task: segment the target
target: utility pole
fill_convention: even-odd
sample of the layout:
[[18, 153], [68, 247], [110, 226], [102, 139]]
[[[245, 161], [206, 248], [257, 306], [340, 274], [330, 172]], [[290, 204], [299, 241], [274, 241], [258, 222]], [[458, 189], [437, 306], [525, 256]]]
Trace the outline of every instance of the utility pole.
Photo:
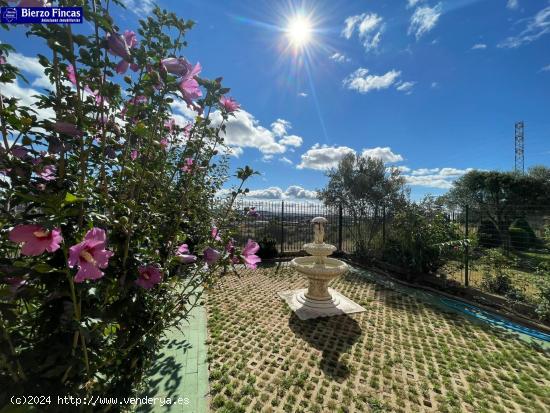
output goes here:
[[523, 121], [515, 122], [515, 172], [518, 172], [524, 175], [524, 123]]

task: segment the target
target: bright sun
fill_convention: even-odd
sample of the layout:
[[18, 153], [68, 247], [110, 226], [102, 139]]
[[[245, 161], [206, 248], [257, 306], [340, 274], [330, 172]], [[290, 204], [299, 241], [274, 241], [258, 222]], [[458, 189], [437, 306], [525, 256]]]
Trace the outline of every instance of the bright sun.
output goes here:
[[302, 16], [295, 16], [289, 20], [286, 30], [287, 35], [292, 46], [299, 48], [303, 47], [311, 40], [312, 30], [310, 21], [306, 18]]

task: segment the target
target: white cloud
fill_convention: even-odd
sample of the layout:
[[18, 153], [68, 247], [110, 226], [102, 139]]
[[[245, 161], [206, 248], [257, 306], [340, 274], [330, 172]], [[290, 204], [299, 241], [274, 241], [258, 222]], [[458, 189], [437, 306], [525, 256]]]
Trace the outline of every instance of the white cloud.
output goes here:
[[49, 79], [44, 72], [44, 68], [39, 62], [39, 58], [26, 56], [16, 52], [14, 52], [9, 54], [7, 58], [8, 63], [18, 68], [23, 74], [31, 75], [36, 78], [30, 82], [33, 87], [37, 87], [49, 89], [52, 89], [52, 85]]
[[19, 99], [21, 105], [29, 106], [36, 111], [36, 115], [39, 120], [50, 119], [55, 119], [55, 114], [51, 108], [41, 109], [36, 106], [38, 101], [34, 96], [37, 95], [41, 95], [42, 93], [34, 89], [21, 86], [18, 80], [13, 83], [4, 83], [2, 86], [2, 94], [7, 97], [13, 97]]
[[303, 142], [302, 138], [296, 135], [289, 135], [282, 137], [279, 141], [279, 143], [286, 146], [299, 147], [301, 146]]
[[330, 56], [330, 59], [334, 61], [340, 63], [344, 63], [349, 62], [352, 60], [343, 54], [338, 52], [336, 52]]
[[300, 97], [307, 97], [308, 95], [307, 93], [303, 92], [299, 92], [298, 95]]
[[289, 186], [285, 192], [286, 197], [301, 199], [317, 199], [317, 195], [316, 191], [313, 191], [305, 189], [300, 186], [294, 185], [290, 186]]
[[498, 45], [498, 47], [505, 48], [516, 48], [534, 41], [546, 34], [550, 33], [550, 6], [547, 6], [531, 18], [525, 19], [527, 23], [524, 29], [516, 36], [510, 36]]
[[432, 7], [426, 6], [422, 6], [417, 8], [411, 17], [410, 24], [408, 31], [409, 34], [414, 34], [417, 40], [421, 38], [425, 34], [432, 30], [436, 25], [442, 13], [442, 6], [439, 2], [438, 4]]
[[341, 33], [346, 39], [350, 39], [355, 31], [357, 31], [358, 36], [367, 52], [377, 48], [380, 42], [382, 33], [384, 28], [383, 18], [374, 13], [364, 13], [362, 14], [348, 17], [345, 21], [345, 26]]
[[275, 135], [275, 136], [280, 137], [287, 134], [287, 129], [291, 129], [291, 125], [288, 121], [281, 119], [277, 119], [276, 121], [271, 124], [271, 126], [272, 130]]
[[335, 146], [321, 145], [317, 143], [303, 154], [301, 156], [301, 161], [297, 168], [299, 169], [303, 169], [326, 170], [337, 166], [338, 163], [345, 155], [356, 152], [353, 149], [345, 146]]
[[550, 64], [545, 66], [540, 70], [543, 71], [550, 72]]
[[435, 81], [431, 83], [431, 88], [437, 88], [439, 86], [438, 82], [435, 82]]
[[[224, 138], [226, 144], [234, 148], [257, 148], [264, 155], [282, 154], [286, 152], [289, 147], [300, 147], [304, 139], [296, 135], [288, 135], [288, 131], [291, 127], [290, 122], [282, 119], [278, 119], [272, 123], [272, 129], [268, 129], [262, 126], [254, 116], [245, 110], [241, 109], [232, 117], [226, 122], [226, 134]], [[217, 111], [211, 114], [212, 123], [216, 125], [220, 123], [222, 119], [220, 112]], [[263, 160], [271, 159], [268, 157]]]
[[509, 9], [513, 10], [518, 9], [519, 5], [519, 1], [517, 0], [508, 0], [507, 3], [506, 7]]
[[411, 8], [415, 6], [419, 3], [425, 0], [407, 0], [408, 4], [407, 5], [408, 8]]
[[463, 169], [451, 168], [447, 167], [445, 168], [421, 168], [414, 170], [403, 171], [407, 183], [412, 186], [420, 186], [433, 188], [446, 189], [451, 188], [454, 180], [472, 170], [472, 168]]
[[401, 91], [407, 94], [411, 94], [412, 93], [412, 89], [416, 83], [417, 82], [408, 81], [407, 82], [403, 82], [399, 84], [396, 88], [399, 91]]
[[246, 198], [258, 199], [275, 200], [298, 199], [317, 200], [317, 194], [315, 191], [309, 190], [297, 185], [291, 185], [285, 191], [281, 188], [276, 186], [260, 189], [251, 190], [248, 194]]
[[284, 157], [280, 157], [279, 160], [280, 162], [285, 163], [292, 165], [293, 164], [292, 160], [289, 159], [289, 158], [282, 156]]
[[362, 155], [364, 157], [376, 158], [380, 159], [386, 163], [391, 163], [403, 161], [402, 155], [393, 152], [390, 147], [376, 147], [374, 148], [368, 148], [363, 150]]
[[252, 190], [248, 193], [248, 197], [258, 199], [283, 199], [284, 191], [279, 187], [271, 187], [263, 189]]
[[482, 50], [487, 48], [487, 45], [483, 43], [476, 43], [478, 44], [474, 44], [471, 49], [474, 50]]
[[364, 94], [374, 90], [386, 89], [394, 84], [402, 72], [394, 70], [389, 71], [383, 75], [370, 75], [367, 68], [359, 68], [343, 80], [343, 85], [349, 89], [357, 91]]
[[122, 2], [126, 7], [130, 11], [134, 13], [139, 16], [149, 14], [153, 9], [155, 5], [155, 0], [122, 0]]

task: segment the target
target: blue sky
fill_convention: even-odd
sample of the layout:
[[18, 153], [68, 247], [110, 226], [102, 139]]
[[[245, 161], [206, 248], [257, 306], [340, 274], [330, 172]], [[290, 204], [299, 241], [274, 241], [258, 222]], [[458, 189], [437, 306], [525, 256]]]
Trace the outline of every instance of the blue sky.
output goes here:
[[[193, 62], [200, 61], [205, 77], [222, 76], [243, 109], [229, 127], [227, 141], [236, 150], [230, 162], [233, 167], [249, 164], [263, 174], [249, 183], [255, 197], [261, 198], [308, 199], [314, 196], [313, 190], [325, 184], [324, 170], [334, 165], [342, 155], [353, 151], [381, 157], [391, 165], [401, 168], [416, 199], [427, 193], [442, 194], [451, 182], [470, 168], [508, 170], [514, 165], [514, 121], [525, 120], [525, 165], [550, 164], [550, 0], [379, 0], [294, 2], [290, 1], [160, 0], [159, 5], [198, 23], [187, 37], [190, 45], [184, 56]], [[35, 88], [40, 88], [40, 75], [26, 59], [41, 50], [18, 29], [5, 40], [15, 45]], [[312, 30], [310, 42], [297, 51], [290, 45], [285, 29], [295, 15], [308, 16]], [[152, 2], [126, 0], [129, 11], [114, 14], [122, 30], [136, 28], [138, 18], [149, 13]], [[181, 105], [173, 109], [184, 117], [187, 110]]]

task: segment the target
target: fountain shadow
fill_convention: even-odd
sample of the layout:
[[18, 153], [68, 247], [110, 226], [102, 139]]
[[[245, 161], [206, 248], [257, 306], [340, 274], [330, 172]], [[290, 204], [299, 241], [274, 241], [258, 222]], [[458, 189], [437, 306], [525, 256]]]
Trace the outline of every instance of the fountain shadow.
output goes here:
[[350, 374], [350, 369], [348, 365], [340, 360], [341, 356], [350, 349], [352, 345], [358, 341], [362, 334], [361, 328], [357, 321], [347, 315], [342, 315], [305, 320], [301, 320], [293, 313], [290, 318], [289, 323], [290, 329], [299, 337], [303, 339], [311, 346], [322, 352], [320, 366], [323, 372], [332, 379], [342, 383]]

